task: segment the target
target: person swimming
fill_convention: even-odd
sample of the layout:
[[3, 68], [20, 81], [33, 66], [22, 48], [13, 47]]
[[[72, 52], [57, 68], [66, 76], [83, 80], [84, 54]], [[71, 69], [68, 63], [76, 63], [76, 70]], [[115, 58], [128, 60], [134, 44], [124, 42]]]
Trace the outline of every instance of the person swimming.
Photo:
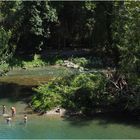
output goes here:
[[27, 115], [24, 115], [24, 123], [27, 123], [28, 117], [27, 119]]
[[12, 115], [13, 118], [16, 114], [16, 110], [15, 107], [11, 107]]

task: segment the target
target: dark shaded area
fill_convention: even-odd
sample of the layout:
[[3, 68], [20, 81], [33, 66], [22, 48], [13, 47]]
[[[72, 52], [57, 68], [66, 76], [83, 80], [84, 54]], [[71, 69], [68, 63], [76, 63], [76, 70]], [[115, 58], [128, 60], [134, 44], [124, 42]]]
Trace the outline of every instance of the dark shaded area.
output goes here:
[[[55, 2], [51, 1], [51, 2], [42, 1], [38, 2], [36, 1], [24, 2], [24, 1], [19, 4], [16, 2], [3, 2], [1, 5], [3, 6], [2, 13], [7, 16], [1, 24], [6, 29], [14, 29], [12, 36], [9, 41], [12, 51], [13, 43], [16, 47], [13, 54], [19, 57], [22, 55], [30, 59], [35, 54], [41, 54], [49, 56], [49, 51], [53, 51], [54, 49], [58, 52], [62, 51], [62, 54], [55, 54], [64, 57], [78, 56], [82, 55], [82, 56], [89, 55], [89, 53], [84, 55], [83, 54], [83, 49], [90, 49], [90, 55], [91, 56], [103, 58], [109, 63], [115, 62], [117, 65], [119, 53], [116, 48], [114, 49], [112, 45], [113, 39], [113, 31], [112, 26], [114, 22], [113, 13], [115, 10], [115, 2], [97, 2], [75, 1], [61, 1]], [[14, 14], [11, 9], [15, 9], [16, 12]], [[63, 53], [63, 49], [66, 53], [67, 49], [69, 51], [65, 54]], [[77, 52], [75, 51], [76, 49], [80, 51]]]
[[97, 113], [92, 116], [89, 117], [81, 116], [82, 115], [78, 116], [79, 115], [73, 116], [64, 116], [64, 121], [69, 121], [70, 124], [78, 127], [88, 125], [94, 120], [98, 120], [99, 122], [98, 124], [103, 126], [106, 127], [110, 124], [122, 124], [128, 126], [130, 125], [131, 126], [135, 127], [140, 128], [140, 122], [139, 124], [140, 118], [140, 116], [135, 116], [130, 113], [122, 112], [108, 112], [106, 113]]
[[12, 102], [21, 101], [23, 101], [27, 103], [31, 100], [30, 99], [34, 93], [32, 89], [33, 86], [17, 85], [19, 84], [12, 83], [0, 82], [0, 98], [6, 98], [8, 99]]

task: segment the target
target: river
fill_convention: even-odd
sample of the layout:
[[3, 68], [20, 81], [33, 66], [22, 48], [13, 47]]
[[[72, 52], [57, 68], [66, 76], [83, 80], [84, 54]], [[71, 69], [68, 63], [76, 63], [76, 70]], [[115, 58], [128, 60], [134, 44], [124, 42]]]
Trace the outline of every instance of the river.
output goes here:
[[[46, 68], [48, 69], [40, 70], [40, 69], [28, 71], [24, 70], [20, 71], [15, 71], [8, 73], [8, 75], [0, 78], [0, 115], [2, 109], [2, 105], [5, 104], [7, 108], [7, 114], [11, 114], [10, 109], [11, 106], [15, 106], [17, 110], [17, 116], [12, 120], [11, 125], [6, 124], [5, 118], [1, 114], [0, 117], [0, 138], [3, 139], [38, 139], [36, 138], [43, 139], [41, 138], [48, 139], [87, 139], [126, 139], [140, 139], [140, 126], [139, 121], [131, 120], [131, 118], [122, 118], [119, 116], [114, 115], [110, 117], [102, 115], [100, 116], [96, 116], [91, 119], [69, 118], [61, 117], [58, 115], [47, 116], [45, 115], [41, 116], [32, 112], [31, 109], [27, 108], [27, 105], [24, 99], [28, 94], [29, 96], [31, 91], [29, 89], [33, 86], [35, 86], [40, 83], [43, 83], [55, 76], [55, 77], [63, 75], [68, 72], [70, 73], [72, 72], [62, 69]], [[26, 113], [28, 117], [28, 121], [26, 125], [23, 122], [23, 117]]]

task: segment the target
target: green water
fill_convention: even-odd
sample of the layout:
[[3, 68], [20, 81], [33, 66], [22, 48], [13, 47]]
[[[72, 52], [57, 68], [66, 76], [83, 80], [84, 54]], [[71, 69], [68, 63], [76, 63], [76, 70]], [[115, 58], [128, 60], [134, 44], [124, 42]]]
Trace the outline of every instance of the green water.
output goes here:
[[[73, 119], [69, 119], [63, 118], [59, 116], [40, 116], [36, 114], [34, 114], [28, 113], [28, 121], [26, 125], [23, 122], [23, 117], [25, 112], [27, 112], [26, 107], [26, 105], [22, 102], [11, 102], [10, 100], [6, 99], [2, 99], [1, 98], [0, 103], [5, 103], [9, 109], [12, 105], [16, 106], [17, 110], [17, 115], [13, 120], [11, 124], [11, 125], [6, 124], [5, 120], [3, 116], [0, 116], [0, 138], [7, 139], [11, 138], [12, 139], [19, 139], [19, 138], [23, 139], [27, 138], [28, 139], [37, 138], [42, 139], [40, 138], [49, 139], [54, 138], [61, 139], [65, 138], [66, 139], [79, 139], [77, 138], [83, 139], [81, 138], [90, 139], [96, 139], [105, 138], [109, 139], [113, 138], [130, 139], [140, 138], [140, 131], [139, 127], [128, 123], [129, 124], [116, 123], [108, 120], [107, 122], [103, 119], [96, 118], [91, 120]], [[10, 115], [10, 110], [8, 112]]]
[[34, 75], [41, 76], [63, 76], [65, 75], [74, 73], [78, 71], [79, 70], [74, 69], [70, 68], [72, 69], [68, 68], [59, 66], [46, 66], [48, 67], [40, 68], [36, 68], [27, 70], [23, 69], [16, 70], [10, 71], [7, 73], [7, 76], [36, 76]]
[[[5, 104], [7, 108], [7, 114], [11, 115], [10, 108], [11, 106], [15, 106], [17, 110], [17, 115], [12, 121], [11, 125], [6, 124], [5, 118], [1, 114], [0, 117], [0, 138], [3, 139], [25, 139], [25, 138], [29, 139], [33, 139], [37, 138], [42, 139], [42, 138], [47, 139], [57, 138], [58, 139], [79, 139], [77, 138], [84, 139], [101, 139], [99, 138], [106, 139], [131, 139], [140, 138], [140, 126], [139, 121], [132, 121], [131, 119], [119, 118], [114, 114], [115, 118], [111, 117], [107, 117], [103, 115], [100, 117], [94, 117], [91, 119], [81, 119], [77, 118], [77, 119], [66, 118], [58, 116], [40, 116], [32, 112], [30, 108], [27, 108], [27, 104], [22, 100], [24, 96], [22, 95], [26, 94], [28, 95], [31, 87], [40, 83], [47, 82], [50, 78], [59, 76], [67, 73], [67, 69], [64, 70], [63, 68], [57, 69], [51, 68], [47, 68], [42, 70], [36, 70], [28, 71], [24, 70], [20, 71], [12, 71], [6, 76], [0, 78], [0, 115], [2, 109], [2, 105]], [[23, 118], [24, 114], [28, 114], [28, 123], [25, 125], [23, 122]], [[20, 96], [22, 98], [16, 98]]]
[[70, 69], [63, 67], [58, 67], [60, 66], [54, 67], [56, 66], [47, 66], [49, 67], [41, 68], [36, 68], [28, 70], [21, 69], [17, 70], [13, 70], [7, 73], [6, 76], [4, 76], [0, 77], [0, 85], [1, 83], [8, 84], [6, 83], [13, 84], [29, 86], [32, 85], [30, 86], [38, 85], [44, 83], [45, 83], [51, 79], [56, 77], [60, 77], [73, 74], [78, 72], [78, 70]]

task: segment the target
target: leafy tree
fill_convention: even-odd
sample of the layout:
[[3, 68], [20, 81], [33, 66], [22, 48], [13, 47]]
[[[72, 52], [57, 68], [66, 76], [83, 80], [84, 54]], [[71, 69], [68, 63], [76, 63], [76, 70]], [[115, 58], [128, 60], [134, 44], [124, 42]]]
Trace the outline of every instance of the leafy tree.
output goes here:
[[59, 105], [67, 109], [74, 110], [78, 112], [80, 111], [84, 114], [92, 113], [97, 110], [95, 109], [97, 108], [101, 108], [106, 104], [108, 100], [107, 98], [107, 94], [104, 93], [105, 87], [105, 79], [99, 74], [80, 74], [76, 76], [71, 76], [58, 79], [55, 80], [45, 85], [42, 85], [35, 89], [36, 92], [37, 90], [37, 94], [34, 97], [32, 101], [32, 104], [35, 109], [39, 109], [43, 111], [50, 109]]
[[121, 57], [121, 59], [120, 61], [123, 71], [128, 72], [133, 71], [135, 74], [136, 70], [138, 72], [140, 61], [139, 62], [140, 58], [139, 54], [140, 52], [139, 45], [140, 43], [139, 38], [140, 36], [138, 32], [140, 19], [140, 15], [138, 13], [140, 9], [140, 5], [139, 2], [116, 2], [114, 5], [115, 19], [114, 19], [115, 21], [113, 25], [114, 29], [113, 35], [114, 39], [113, 41], [114, 41], [115, 46], [119, 49]]
[[[20, 34], [19, 39], [17, 45], [18, 45], [17, 52], [18, 52], [22, 51], [23, 53], [27, 50], [28, 53], [38, 53], [41, 49], [43, 47], [46, 45], [46, 40], [49, 36], [50, 32], [50, 24], [56, 21], [57, 19], [56, 14], [54, 9], [49, 6], [47, 1], [32, 1], [28, 2], [22, 2], [21, 5], [21, 10], [19, 11], [19, 15], [21, 16], [19, 20], [20, 24], [17, 29], [15, 33], [16, 34]], [[28, 43], [25, 42], [28, 41]]]
[[1, 27], [0, 30], [0, 57], [1, 55], [0, 59], [0, 63], [4, 63], [11, 57], [12, 53], [12, 51], [9, 45], [9, 41], [11, 36], [11, 32], [9, 31], [5, 31], [4, 28]]
[[59, 48], [63, 48], [65, 47], [69, 48], [87, 47], [91, 46], [91, 36], [94, 26], [94, 21], [95, 23], [94, 16], [95, 2], [87, 2], [81, 1], [83, 2], [74, 1], [70, 1], [72, 2], [52, 2], [52, 6], [57, 10], [58, 15], [58, 19], [59, 21], [57, 25], [52, 28], [53, 32], [51, 40], [51, 45], [55, 46]]
[[1, 18], [0, 22], [3, 27], [8, 30], [8, 29], [12, 30], [13, 26], [14, 26], [17, 19], [17, 12], [20, 8], [20, 3], [22, 2], [18, 1], [1, 1], [0, 3], [0, 7], [1, 15], [0, 13]]
[[35, 109], [35, 110], [42, 111], [46, 111], [51, 109], [57, 106], [61, 103], [61, 96], [58, 94], [57, 93], [54, 87], [54, 89], [53, 89], [52, 85], [53, 87], [52, 83], [50, 83], [46, 85], [41, 85], [40, 87], [35, 89], [36, 93], [37, 92], [39, 93], [35, 96], [34, 97], [32, 100], [32, 104]]

